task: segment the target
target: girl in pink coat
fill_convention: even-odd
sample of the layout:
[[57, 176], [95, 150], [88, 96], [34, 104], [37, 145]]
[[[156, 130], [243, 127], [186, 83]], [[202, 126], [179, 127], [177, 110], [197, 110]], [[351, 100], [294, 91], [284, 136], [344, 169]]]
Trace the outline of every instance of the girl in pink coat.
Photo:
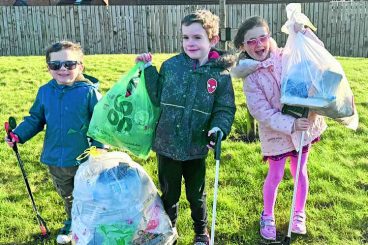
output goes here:
[[[247, 75], [251, 70], [255, 71], [244, 80], [243, 88], [246, 98], [248, 108], [251, 114], [259, 123], [259, 132], [262, 154], [269, 165], [268, 173], [264, 183], [263, 190], [264, 207], [260, 218], [260, 233], [263, 238], [270, 240], [276, 240], [276, 229], [274, 211], [278, 187], [283, 177], [286, 160], [290, 157], [290, 168], [291, 174], [295, 179], [297, 162], [297, 151], [301, 136], [300, 131], [306, 131], [303, 145], [297, 196], [292, 227], [292, 233], [306, 234], [306, 220], [305, 209], [309, 183], [307, 171], [307, 161], [311, 144], [319, 139], [319, 137], [326, 128], [323, 117], [310, 113], [308, 118], [296, 118], [281, 113], [282, 104], [280, 102], [281, 93], [282, 49], [277, 47], [276, 43], [270, 36], [269, 26], [263, 18], [256, 16], [246, 20], [240, 27], [234, 41], [235, 47], [241, 50], [246, 59], [239, 62], [239, 66], [232, 69], [232, 74], [237, 77]], [[314, 39], [318, 39], [310, 29], [305, 29], [301, 26], [295, 26], [296, 31], [300, 31]]]

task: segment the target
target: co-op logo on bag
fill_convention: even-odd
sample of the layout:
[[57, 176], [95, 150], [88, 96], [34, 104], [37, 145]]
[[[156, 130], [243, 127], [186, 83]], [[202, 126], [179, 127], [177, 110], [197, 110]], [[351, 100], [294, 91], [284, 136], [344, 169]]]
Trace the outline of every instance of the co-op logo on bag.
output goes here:
[[214, 93], [217, 87], [218, 83], [214, 78], [210, 78], [207, 82], [207, 90], [210, 94]]
[[108, 121], [113, 125], [118, 127], [116, 128], [118, 132], [123, 132], [121, 131], [129, 132], [132, 128], [132, 122], [131, 115], [133, 110], [133, 106], [131, 102], [124, 100], [126, 101], [123, 101], [119, 98], [124, 96], [122, 95], [118, 95], [114, 100], [114, 107], [109, 110], [107, 117]]
[[149, 123], [150, 117], [148, 110], [141, 110], [133, 112], [133, 105], [131, 101], [124, 100], [125, 96], [121, 95], [115, 96], [114, 103], [113, 102], [114, 107], [110, 109], [108, 113], [107, 118], [111, 125], [116, 126], [117, 132], [128, 132], [132, 130], [133, 124], [137, 127], [143, 129], [148, 130], [147, 125]]

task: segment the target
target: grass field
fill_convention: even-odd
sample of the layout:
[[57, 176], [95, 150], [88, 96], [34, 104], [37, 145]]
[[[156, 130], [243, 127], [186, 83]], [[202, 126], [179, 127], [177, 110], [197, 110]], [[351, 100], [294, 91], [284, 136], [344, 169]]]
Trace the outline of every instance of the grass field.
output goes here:
[[[310, 190], [307, 205], [307, 220], [308, 234], [304, 236], [294, 236], [292, 240], [294, 245], [311, 244], [334, 244], [349, 245], [368, 244], [368, 80], [368, 59], [358, 58], [338, 58], [344, 68], [355, 95], [357, 108], [360, 116], [360, 127], [354, 132], [328, 119], [329, 127], [321, 141], [313, 146], [309, 162]], [[245, 143], [239, 140], [245, 131], [245, 104], [241, 81], [234, 81], [236, 93], [237, 112], [232, 132], [232, 141], [228, 140], [223, 144], [220, 175], [217, 211], [216, 245], [262, 244], [259, 234], [259, 216], [262, 209], [262, 185], [267, 172], [267, 165], [261, 162], [260, 143]], [[1, 139], [0, 161], [0, 244], [37, 244], [34, 237], [39, 231], [15, 156]], [[15, 116], [18, 122], [27, 115], [35, 97], [38, 87], [50, 79], [44, 61], [44, 57], [0, 57], [0, 123], [5, 122], [9, 116]], [[61, 200], [55, 191], [45, 165], [39, 163], [44, 133], [40, 133], [31, 140], [19, 147], [37, 204], [53, 235], [45, 244], [53, 244], [54, 238], [65, 217]], [[86, 73], [98, 77], [101, 81], [100, 89], [103, 94], [127, 71], [133, 66], [135, 55], [97, 55], [85, 57]], [[288, 169], [280, 186], [276, 207], [276, 216], [277, 228], [281, 235], [286, 234], [292, 195], [293, 182]], [[178, 228], [180, 236], [179, 245], [191, 244], [193, 236], [189, 207], [183, 190], [181, 201]], [[211, 217], [215, 164], [212, 153], [208, 158], [207, 175], [208, 212]], [[152, 153], [146, 161], [136, 159], [147, 171], [157, 185], [156, 156]], [[157, 66], [171, 55], [155, 55], [154, 62]], [[0, 131], [1, 138], [5, 133], [3, 127]]]

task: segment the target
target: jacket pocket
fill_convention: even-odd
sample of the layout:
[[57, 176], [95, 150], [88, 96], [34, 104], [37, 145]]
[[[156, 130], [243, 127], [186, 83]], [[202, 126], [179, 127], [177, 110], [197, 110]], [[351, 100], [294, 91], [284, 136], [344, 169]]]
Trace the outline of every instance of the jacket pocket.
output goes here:
[[209, 128], [209, 123], [211, 114], [210, 113], [195, 109], [192, 110], [191, 130], [191, 134], [193, 146], [194, 146], [198, 148], [206, 147], [207, 143], [207, 135]]
[[160, 146], [162, 147], [166, 147], [169, 145], [174, 145], [175, 143], [175, 139], [177, 135], [177, 132], [180, 128], [179, 122], [184, 109], [184, 107], [171, 104], [163, 103], [161, 103], [161, 114], [158, 123], [156, 131], [156, 144], [162, 145]]

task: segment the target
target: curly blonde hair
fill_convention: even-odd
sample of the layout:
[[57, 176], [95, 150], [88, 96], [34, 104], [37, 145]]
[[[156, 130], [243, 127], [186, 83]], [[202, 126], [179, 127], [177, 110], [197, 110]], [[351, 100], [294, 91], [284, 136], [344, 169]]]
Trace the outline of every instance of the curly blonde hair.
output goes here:
[[201, 9], [200, 9], [186, 16], [182, 19], [181, 24], [182, 25], [188, 26], [194, 23], [198, 23], [202, 25], [208, 36], [209, 40], [212, 40], [212, 38], [219, 35], [219, 17], [216, 15], [207, 10]]

